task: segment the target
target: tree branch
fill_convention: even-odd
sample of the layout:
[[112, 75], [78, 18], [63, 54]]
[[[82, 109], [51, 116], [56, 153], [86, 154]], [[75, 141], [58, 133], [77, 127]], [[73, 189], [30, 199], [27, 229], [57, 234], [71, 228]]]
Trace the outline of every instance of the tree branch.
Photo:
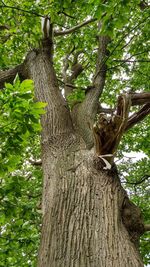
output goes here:
[[13, 82], [14, 79], [17, 73], [19, 74], [20, 78], [24, 78], [23, 79], [27, 78], [23, 67], [23, 64], [21, 64], [15, 67], [15, 68], [3, 71], [0, 71], [0, 89], [3, 89], [4, 85], [5, 82], [9, 83]]
[[5, 24], [6, 25], [0, 25], [0, 31], [5, 30], [9, 30], [11, 28], [9, 26]]
[[130, 60], [126, 59], [128, 60], [124, 59], [125, 60], [112, 60], [116, 62], [121, 62], [126, 63], [127, 62], [131, 63], [144, 62], [148, 62], [146, 63], [150, 62], [150, 60], [143, 60], [145, 59], [141, 60]]
[[140, 1], [139, 6], [141, 10], [144, 10], [149, 7], [148, 3], [147, 3], [144, 1]]
[[142, 105], [148, 103], [150, 103], [150, 93], [146, 92], [142, 93], [131, 93], [131, 96], [132, 106], [137, 105]]
[[36, 166], [41, 166], [42, 165], [42, 161], [40, 160], [36, 161], [31, 159], [29, 159], [29, 163], [30, 161], [31, 165]]
[[6, 5], [3, 1], [3, 5], [0, 5], [0, 8], [7, 8], [20, 11], [26, 13], [31, 14], [36, 16], [45, 18], [45, 15], [42, 15], [32, 11], [25, 10], [19, 7]]
[[139, 110], [139, 111], [135, 113], [130, 117], [129, 117], [125, 130], [126, 131], [133, 127], [136, 124], [140, 122], [149, 114], [150, 114], [150, 103], [149, 103], [145, 105]]
[[58, 14], [62, 14], [72, 19], [77, 19], [75, 17], [70, 15], [63, 11], [59, 12], [58, 13]]
[[64, 85], [67, 81], [67, 71], [69, 67], [69, 59], [70, 55], [74, 52], [75, 48], [75, 46], [73, 46], [73, 47], [69, 53], [64, 57], [63, 62], [62, 77], [63, 75]]
[[105, 84], [106, 73], [107, 69], [106, 63], [106, 59], [108, 56], [108, 52], [107, 47], [110, 41], [110, 38], [106, 36], [99, 36], [98, 40], [99, 42], [98, 54], [97, 59], [96, 69], [96, 73], [94, 78], [94, 82], [93, 82], [96, 88], [99, 92], [99, 97], [102, 92]]
[[134, 31], [138, 28], [139, 28], [139, 26], [145, 22], [149, 17], [147, 17], [143, 19], [138, 23], [131, 29], [126, 33], [122, 36], [122, 37], [118, 42], [114, 48], [106, 59], [105, 64], [109, 58], [113, 55], [116, 50], [122, 42], [130, 33]]
[[71, 28], [67, 30], [63, 31], [56, 31], [55, 29], [54, 33], [54, 36], [60, 36], [69, 34], [74, 32], [82, 27], [83, 27], [97, 20], [98, 19], [92, 18], [94, 19], [90, 19], [86, 21]]
[[[110, 42], [110, 38], [106, 36], [99, 36], [98, 39], [98, 53], [97, 58], [96, 73], [94, 79], [93, 84], [90, 89], [86, 93], [84, 101], [79, 105], [76, 105], [72, 113], [75, 123], [76, 127], [84, 140], [88, 149], [91, 149], [94, 144], [93, 133], [93, 126], [95, 118], [96, 115], [99, 109], [99, 98], [103, 90], [105, 84], [106, 72], [107, 70], [106, 65], [104, 62], [106, 58], [108, 53], [107, 48], [108, 43]], [[100, 30], [101, 25], [100, 21], [98, 26]]]
[[[108, 71], [110, 69], [114, 69], [122, 66], [127, 62], [129, 62], [131, 58], [135, 57], [133, 56], [139, 56], [137, 55], [143, 54], [147, 52], [149, 52], [149, 50], [145, 50], [141, 52], [139, 52], [137, 53], [132, 55], [125, 60], [121, 61], [122, 63], [109, 68]], [[114, 59], [114, 61], [115, 61], [115, 60]]]
[[150, 224], [145, 224], [144, 227], [145, 231], [150, 231]]
[[142, 183], [150, 177], [150, 175], [144, 175], [142, 179], [136, 182], [131, 182], [127, 181], [126, 184], [137, 185], [141, 184]]
[[[78, 62], [78, 59], [79, 55], [84, 51], [77, 51], [74, 55], [73, 53], [75, 50], [75, 46], [74, 46], [70, 53], [66, 55], [66, 56], [63, 61], [63, 66], [64, 64], [63, 71], [63, 77], [65, 86], [64, 87], [65, 93], [65, 97], [66, 97], [71, 93], [73, 88], [74, 88], [73, 83], [73, 82], [81, 73], [84, 69], [81, 63]], [[74, 57], [73, 59], [73, 62], [69, 61], [69, 58], [72, 53]], [[69, 68], [71, 64], [71, 74], [69, 75], [68, 76], [67, 71]]]

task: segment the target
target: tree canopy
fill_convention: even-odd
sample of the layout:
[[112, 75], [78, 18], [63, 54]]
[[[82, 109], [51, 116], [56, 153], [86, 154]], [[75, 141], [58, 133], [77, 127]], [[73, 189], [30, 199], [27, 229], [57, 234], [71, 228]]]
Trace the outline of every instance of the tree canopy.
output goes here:
[[[41, 24], [45, 17], [50, 17], [54, 30], [54, 56], [53, 61], [61, 91], [68, 103], [68, 108], [72, 109], [76, 104], [83, 101], [93, 79], [96, 79], [96, 71], [98, 43], [99, 34], [108, 36], [109, 40], [107, 56], [103, 60], [103, 64], [107, 64], [107, 70], [105, 86], [101, 96], [101, 109], [111, 114], [116, 105], [116, 96], [124, 92], [139, 93], [149, 92], [150, 86], [149, 77], [150, 69], [149, 50], [150, 52], [149, 41], [150, 32], [149, 23], [150, 19], [148, 1], [111, 0], [107, 1], [87, 0], [78, 1], [74, 0], [51, 0], [46, 2], [42, 0], [32, 1], [16, 1], [6, 0], [0, 2], [0, 55], [0, 66], [1, 70], [0, 77], [0, 86], [3, 72], [15, 68], [20, 68], [28, 52], [32, 49], [36, 50], [41, 44], [42, 35]], [[39, 243], [41, 220], [41, 209], [40, 205], [42, 190], [42, 174], [40, 158], [40, 134], [41, 130], [40, 117], [45, 111], [46, 103], [36, 101], [34, 94], [34, 85], [32, 80], [25, 80], [17, 75], [14, 81], [5, 84], [0, 92], [0, 159], [1, 163], [0, 170], [0, 180], [1, 184], [0, 193], [1, 206], [0, 211], [1, 238], [0, 259], [0, 266], [36, 266], [37, 254]], [[118, 150], [115, 161], [118, 166], [123, 186], [127, 189], [130, 197], [142, 210], [145, 224], [148, 224], [149, 214], [148, 196], [149, 192], [148, 180], [150, 176], [149, 163], [150, 149], [149, 145], [150, 135], [150, 118], [147, 116], [124, 135]], [[149, 262], [148, 255], [149, 246], [147, 233], [141, 237], [141, 252], [146, 266]], [[64, 80], [68, 87], [68, 94], [64, 95]], [[139, 108], [133, 106], [131, 112], [138, 114]], [[131, 158], [137, 154], [137, 158]]]

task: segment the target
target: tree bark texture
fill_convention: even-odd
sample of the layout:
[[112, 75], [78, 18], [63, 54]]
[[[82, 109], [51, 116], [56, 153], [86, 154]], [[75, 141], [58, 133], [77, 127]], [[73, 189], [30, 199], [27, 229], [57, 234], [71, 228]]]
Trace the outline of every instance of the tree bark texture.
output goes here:
[[28, 71], [28, 76], [34, 80], [36, 96], [39, 101], [48, 102], [47, 112], [42, 118], [42, 160], [44, 181], [43, 182], [43, 216], [41, 240], [38, 261], [38, 267], [118, 267], [142, 267], [143, 265], [136, 245], [140, 234], [143, 230], [142, 222], [136, 218], [135, 213], [140, 217], [140, 212], [134, 206], [135, 214], [132, 214], [133, 208], [128, 199], [125, 191], [121, 186], [115, 166], [111, 171], [103, 170], [102, 162], [99, 158], [95, 156], [93, 149], [88, 149], [82, 135], [74, 127], [73, 120], [59, 89], [52, 61], [44, 50], [37, 52], [32, 52], [28, 55], [25, 63], [25, 67]]

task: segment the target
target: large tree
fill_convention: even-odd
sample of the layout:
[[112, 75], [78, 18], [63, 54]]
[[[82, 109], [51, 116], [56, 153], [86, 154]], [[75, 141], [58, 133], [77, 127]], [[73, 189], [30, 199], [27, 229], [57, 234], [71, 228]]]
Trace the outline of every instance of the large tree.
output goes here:
[[[148, 26], [148, 4], [144, 1], [124, 1], [120, 0], [102, 1], [51, 1], [47, 5], [42, 1], [15, 3], [15, 7], [11, 0], [2, 2], [1, 7], [3, 15], [1, 19], [2, 41], [1, 51], [3, 52], [1, 59], [0, 86], [4, 89], [4, 83], [13, 81], [17, 73], [21, 80], [32, 79], [34, 83], [36, 100], [39, 101], [34, 108], [40, 108], [45, 106], [41, 102], [47, 103], [46, 112], [41, 119], [42, 130], [41, 137], [41, 158], [43, 174], [42, 211], [42, 226], [40, 247], [38, 257], [38, 267], [77, 266], [103, 267], [115, 266], [138, 267], [143, 266], [139, 251], [139, 238], [150, 227], [145, 225], [139, 208], [129, 198], [121, 183], [121, 176], [114, 161], [117, 156], [121, 158], [123, 151], [133, 149], [135, 144], [135, 152], [139, 149], [135, 139], [140, 137], [139, 131], [146, 122], [142, 120], [150, 113], [150, 99], [148, 75], [149, 71]], [[19, 80], [14, 83], [15, 88], [23, 88], [31, 85], [28, 80], [21, 86]], [[131, 128], [142, 121], [139, 128], [135, 131]], [[147, 145], [143, 145], [143, 151], [148, 154]], [[12, 89], [11, 85], [6, 85], [6, 90]], [[41, 163], [39, 162], [29, 161], [34, 165]], [[42, 18], [42, 38], [40, 26]], [[121, 143], [123, 134], [125, 140]], [[146, 130], [144, 125], [143, 136]], [[30, 118], [35, 121], [32, 114]]]

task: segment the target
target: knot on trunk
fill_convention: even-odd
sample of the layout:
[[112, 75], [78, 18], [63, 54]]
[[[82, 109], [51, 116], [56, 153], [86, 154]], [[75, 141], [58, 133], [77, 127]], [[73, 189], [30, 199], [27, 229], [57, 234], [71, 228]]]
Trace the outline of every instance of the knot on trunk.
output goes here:
[[144, 232], [144, 225], [143, 220], [140, 209], [134, 204], [126, 197], [125, 198], [122, 205], [122, 210], [121, 214], [122, 216], [122, 220], [129, 234], [131, 242], [132, 241], [137, 247], [138, 245], [139, 238]]

